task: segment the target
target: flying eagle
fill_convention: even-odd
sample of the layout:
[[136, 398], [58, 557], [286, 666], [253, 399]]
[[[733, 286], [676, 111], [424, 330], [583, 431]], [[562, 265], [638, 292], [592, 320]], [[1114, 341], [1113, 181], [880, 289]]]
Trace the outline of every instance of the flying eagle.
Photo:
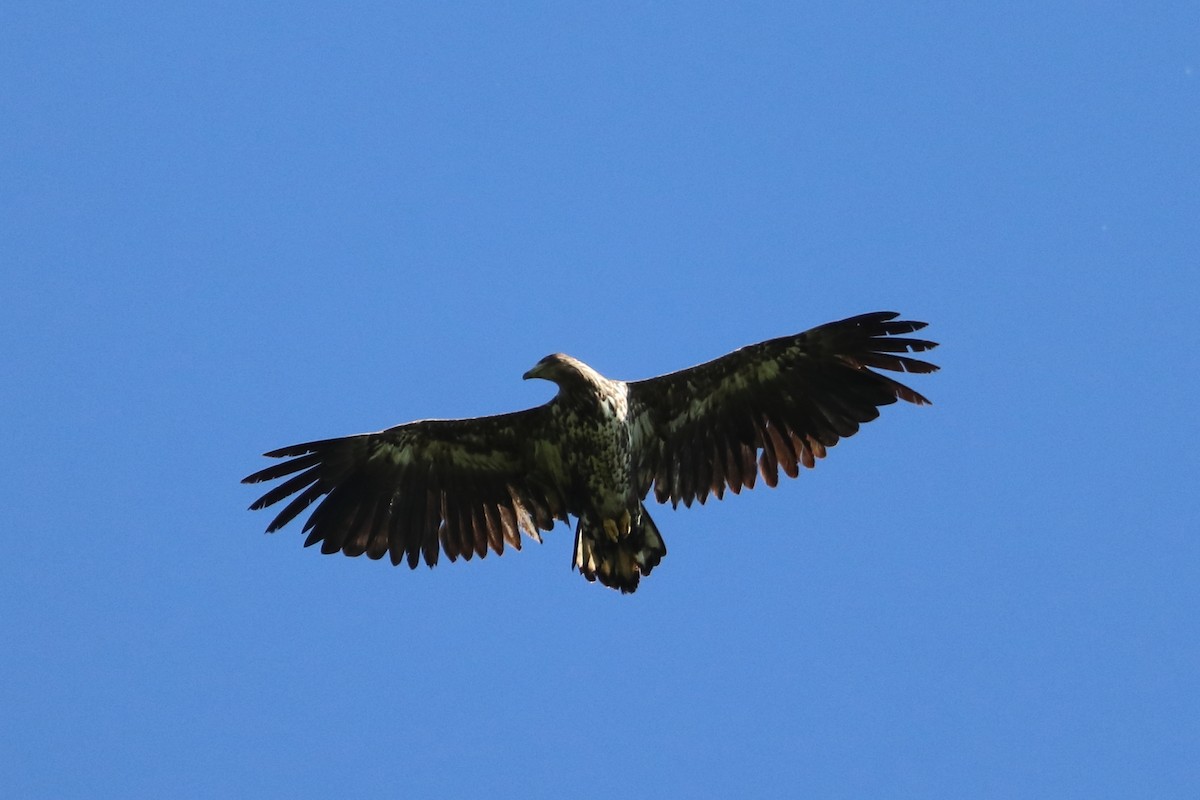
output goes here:
[[900, 354], [932, 350], [936, 342], [898, 336], [924, 329], [926, 322], [896, 320], [897, 312], [874, 312], [823, 325], [805, 332], [749, 345], [712, 361], [663, 376], [628, 383], [606, 378], [575, 358], [562, 354], [547, 355], [522, 377], [554, 381], [559, 393], [544, 405], [512, 413], [477, 418], [420, 420], [378, 432], [291, 445], [264, 454], [287, 459], [244, 478], [244, 484], [287, 478], [249, 506], [254, 511], [293, 497], [267, 527], [268, 534], [281, 528], [320, 499], [304, 526], [306, 547], [321, 542], [321, 552], [390, 559], [395, 564], [435, 566], [442, 551], [451, 560], [503, 553], [506, 543], [520, 550], [522, 531], [537, 541], [558, 522], [577, 518], [573, 565], [585, 578], [629, 594], [659, 564], [667, 549], [643, 502], [653, 486], [656, 501], [685, 505], [754, 487], [758, 476], [774, 488], [780, 470], [791, 478], [879, 414], [878, 407], [902, 400], [919, 405], [930, 403], [924, 396], [871, 368], [914, 373], [934, 372], [936, 365]]

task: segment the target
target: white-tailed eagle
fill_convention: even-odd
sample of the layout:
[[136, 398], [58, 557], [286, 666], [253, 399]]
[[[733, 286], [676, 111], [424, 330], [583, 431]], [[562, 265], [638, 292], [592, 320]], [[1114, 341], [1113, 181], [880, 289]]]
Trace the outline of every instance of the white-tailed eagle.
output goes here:
[[902, 354], [931, 350], [935, 342], [901, 336], [925, 328], [924, 322], [897, 320], [894, 312], [874, 312], [823, 325], [808, 331], [747, 346], [712, 361], [663, 376], [631, 382], [607, 379], [580, 361], [560, 353], [545, 357], [523, 376], [556, 382], [559, 393], [545, 405], [513, 413], [468, 419], [414, 421], [379, 432], [303, 443], [267, 452], [268, 457], [289, 459], [245, 477], [245, 484], [284, 479], [249, 507], [258, 510], [292, 498], [266, 528], [274, 533], [319, 500], [305, 524], [306, 547], [321, 542], [321, 552], [390, 559], [395, 564], [435, 566], [442, 551], [452, 561], [521, 546], [521, 531], [537, 541], [558, 522], [577, 518], [573, 565], [585, 578], [628, 593], [661, 562], [667, 548], [642, 502], [653, 487], [656, 501], [687, 505], [754, 486], [758, 477], [775, 487], [780, 470], [791, 478], [826, 455], [827, 449], [879, 415], [879, 407], [901, 400], [920, 405], [930, 402], [916, 391], [872, 369], [928, 374], [938, 367]]

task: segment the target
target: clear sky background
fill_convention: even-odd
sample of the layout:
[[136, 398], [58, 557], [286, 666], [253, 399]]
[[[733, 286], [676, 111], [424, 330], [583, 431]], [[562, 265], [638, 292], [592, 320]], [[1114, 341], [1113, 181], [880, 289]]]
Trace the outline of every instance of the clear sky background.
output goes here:
[[[0, 7], [0, 389], [4, 551], [0, 564], [0, 793], [7, 797], [212, 796], [1149, 797], [1200, 797], [1200, 520], [1196, 511], [1200, 245], [1200, 6], [1194, 3], [392, 4], [4, 2]], [[689, 510], [653, 509], [671, 553], [635, 595], [623, 597], [575, 575], [565, 526], [520, 553], [414, 571], [302, 549], [298, 525], [265, 537], [268, 515], [245, 510], [259, 490], [238, 483], [274, 447], [430, 417], [476, 416], [541, 404], [553, 388], [519, 376], [545, 353], [565, 350], [614, 378], [644, 378], [844, 316], [881, 308], [929, 321], [941, 373], [911, 378], [933, 407], [892, 407], [800, 479]]]

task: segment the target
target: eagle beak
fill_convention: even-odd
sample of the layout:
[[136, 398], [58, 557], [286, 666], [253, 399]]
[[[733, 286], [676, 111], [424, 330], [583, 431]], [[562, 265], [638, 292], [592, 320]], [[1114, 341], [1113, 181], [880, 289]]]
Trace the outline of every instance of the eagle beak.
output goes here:
[[538, 377], [536, 373], [536, 367], [533, 367], [522, 375], [523, 380], [527, 380]]

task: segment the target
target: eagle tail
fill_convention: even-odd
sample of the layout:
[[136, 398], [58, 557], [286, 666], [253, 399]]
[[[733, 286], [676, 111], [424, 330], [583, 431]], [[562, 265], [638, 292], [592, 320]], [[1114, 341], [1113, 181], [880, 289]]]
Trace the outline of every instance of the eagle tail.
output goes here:
[[612, 539], [600, 520], [586, 515], [580, 518], [576, 532], [573, 566], [590, 582], [598, 580], [606, 586], [629, 594], [637, 589], [641, 576], [648, 575], [667, 553], [665, 544], [655, 524], [643, 505], [639, 504], [637, 516], [631, 522], [628, 534]]

